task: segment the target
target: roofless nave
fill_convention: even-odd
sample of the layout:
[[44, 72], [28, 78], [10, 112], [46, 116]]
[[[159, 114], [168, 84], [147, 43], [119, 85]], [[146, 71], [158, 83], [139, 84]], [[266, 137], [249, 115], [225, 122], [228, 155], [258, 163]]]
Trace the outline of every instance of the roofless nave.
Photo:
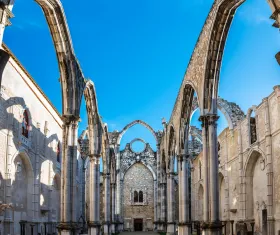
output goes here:
[[[47, 21], [55, 47], [60, 73], [60, 81], [62, 88], [63, 112], [59, 114], [32, 78], [8, 48], [2, 44], [0, 60], [1, 67], [0, 138], [0, 206], [0, 234], [59, 234], [63, 235], [86, 234], [115, 234], [121, 231], [146, 231], [153, 230], [170, 234], [187, 234], [203, 232], [205, 234], [278, 234], [280, 230], [279, 176], [280, 136], [280, 86], [275, 86], [273, 92], [257, 106], [253, 106], [246, 114], [235, 104], [218, 97], [219, 74], [225, 43], [234, 13], [244, 0], [215, 0], [193, 52], [171, 116], [168, 122], [163, 121], [163, 131], [156, 131], [144, 121], [137, 120], [129, 124], [121, 131], [109, 132], [106, 124], [102, 122], [98, 109], [94, 83], [85, 79], [74, 52], [68, 26], [61, 2], [57, 0], [36, 0], [42, 9]], [[141, 139], [136, 139], [126, 145], [124, 149], [120, 149], [120, 140], [128, 129], [137, 124], [145, 126], [155, 137], [157, 149], [153, 150], [150, 145]], [[14, 1], [1, 1], [1, 39], [6, 25], [10, 25]], [[85, 98], [88, 117], [88, 128], [78, 138], [78, 127], [81, 102]], [[228, 122], [228, 127], [217, 137], [217, 109], [221, 110]], [[275, 27], [279, 27], [279, 17], [280, 3], [275, 0], [269, 0]], [[190, 126], [190, 118], [195, 109], [199, 109], [202, 130]], [[138, 153], [132, 148], [135, 141], [143, 141], [144, 149]]]

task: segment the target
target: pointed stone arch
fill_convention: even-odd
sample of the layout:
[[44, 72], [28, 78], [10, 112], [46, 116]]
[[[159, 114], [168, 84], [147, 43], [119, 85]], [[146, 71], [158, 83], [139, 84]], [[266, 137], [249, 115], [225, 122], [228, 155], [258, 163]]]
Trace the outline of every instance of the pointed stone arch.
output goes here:
[[121, 140], [124, 134], [125, 134], [127, 130], [134, 126], [138, 124], [143, 126], [151, 132], [155, 139], [157, 145], [159, 143], [157, 135], [153, 128], [148, 124], [145, 122], [141, 120], [136, 120], [126, 125], [119, 134], [117, 140], [117, 144], [120, 145]]
[[89, 138], [89, 154], [93, 155], [96, 154], [101, 154], [102, 148], [102, 144], [103, 128], [101, 119], [99, 115], [98, 110], [96, 95], [95, 89], [94, 85], [92, 81], [87, 81], [86, 86], [84, 91], [84, 95], [86, 103], [86, 107], [88, 116], [88, 130], [87, 134]]

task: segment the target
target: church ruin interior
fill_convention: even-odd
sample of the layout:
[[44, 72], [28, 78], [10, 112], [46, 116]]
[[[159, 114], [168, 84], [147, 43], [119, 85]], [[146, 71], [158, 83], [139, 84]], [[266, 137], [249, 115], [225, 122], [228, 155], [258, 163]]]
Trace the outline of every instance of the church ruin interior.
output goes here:
[[[234, 15], [245, 0], [213, 0], [213, 4], [195, 46], [169, 119], [161, 118], [162, 130], [156, 130], [144, 120], [135, 120], [129, 123], [120, 130], [110, 130], [99, 112], [94, 81], [86, 78], [76, 56], [62, 3], [58, 0], [35, 0], [45, 17], [56, 54], [59, 69], [62, 98], [62, 114], [58, 111], [7, 45], [2, 42], [4, 33], [12, 24], [14, 0], [0, 0], [1, 19], [0, 24], [0, 83], [1, 87], [0, 110], [0, 235], [75, 235], [80, 234], [97, 235], [101, 234], [112, 235], [124, 232], [153, 232], [161, 234], [176, 235], [200, 234], [207, 235], [276, 235], [280, 233], [280, 161], [280, 86], [276, 84], [261, 102], [244, 111], [237, 104], [218, 95], [220, 72], [225, 44]], [[121, 142], [127, 131], [138, 125], [143, 127], [152, 135], [155, 145], [138, 136], [127, 143]], [[276, 0], [266, 0], [271, 10], [271, 18], [274, 27], [280, 28], [280, 2]], [[85, 102], [88, 121], [87, 128], [78, 133], [81, 104]], [[227, 127], [218, 134], [217, 130], [218, 112], [226, 119]], [[195, 112], [199, 113], [200, 128], [191, 124], [191, 120]], [[275, 61], [280, 62], [280, 54], [275, 52]], [[141, 144], [141, 149], [134, 149], [136, 143]]]

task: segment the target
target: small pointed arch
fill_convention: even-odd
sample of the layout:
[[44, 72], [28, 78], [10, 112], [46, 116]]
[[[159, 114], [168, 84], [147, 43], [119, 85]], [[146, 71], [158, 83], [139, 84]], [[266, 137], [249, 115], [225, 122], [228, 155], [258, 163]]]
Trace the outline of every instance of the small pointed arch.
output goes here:
[[105, 122], [104, 127], [103, 148], [103, 152], [102, 150], [104, 156], [103, 163], [104, 172], [110, 172], [111, 158], [111, 154], [110, 141], [108, 131], [108, 126]]
[[86, 102], [86, 106], [88, 117], [88, 125], [89, 147], [89, 154], [94, 155], [100, 155], [102, 150], [102, 146], [103, 128], [102, 122], [98, 112], [98, 109], [96, 95], [94, 84], [91, 80], [87, 81], [86, 86], [84, 91], [84, 95]]
[[253, 106], [248, 110], [247, 115], [248, 124], [249, 136], [249, 144], [251, 145], [257, 142], [258, 138], [257, 137], [257, 117], [256, 112], [257, 114], [257, 107], [255, 106]]
[[179, 138], [178, 137], [179, 142], [178, 144], [180, 153], [187, 153], [188, 149], [188, 140], [190, 125], [191, 117], [193, 113], [194, 107], [195, 104], [195, 109], [200, 106], [198, 105], [199, 101], [198, 99], [199, 98], [194, 95], [197, 94], [190, 81], [187, 81], [187, 84], [185, 84], [183, 94], [182, 101], [181, 114], [180, 123], [179, 134], [178, 132]]
[[168, 149], [168, 161], [167, 165], [168, 169], [173, 171], [173, 165], [174, 157], [176, 153], [177, 149], [176, 145], [175, 132], [173, 125], [169, 125], [168, 130], [168, 139], [167, 137], [168, 145], [167, 143]]

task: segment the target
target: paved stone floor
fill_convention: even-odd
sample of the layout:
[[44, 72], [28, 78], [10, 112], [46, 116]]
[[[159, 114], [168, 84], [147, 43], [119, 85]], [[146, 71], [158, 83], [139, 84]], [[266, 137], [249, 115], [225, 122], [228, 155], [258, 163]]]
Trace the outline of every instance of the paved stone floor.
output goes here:
[[122, 235], [157, 235], [155, 234], [160, 235], [158, 233], [154, 232], [123, 232], [119, 234]]

